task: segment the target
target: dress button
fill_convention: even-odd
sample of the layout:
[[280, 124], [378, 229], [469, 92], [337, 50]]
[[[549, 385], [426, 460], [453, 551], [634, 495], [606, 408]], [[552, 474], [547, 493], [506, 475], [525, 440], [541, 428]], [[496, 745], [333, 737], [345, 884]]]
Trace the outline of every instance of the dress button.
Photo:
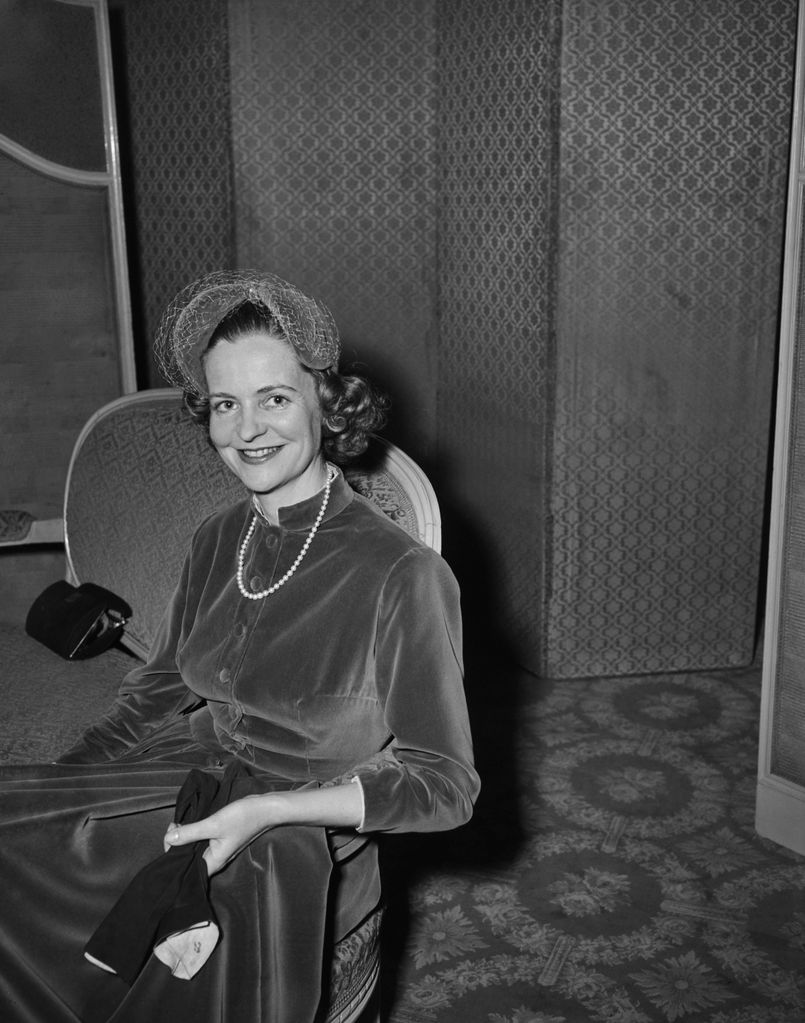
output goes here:
[[267, 549], [273, 549], [277, 544], [277, 538], [275, 534], [268, 533], [265, 538], [265, 545]]
[[245, 634], [246, 628], [245, 623], [239, 622], [235, 624], [233, 631], [235, 638], [241, 639]]
[[263, 587], [263, 582], [262, 577], [258, 576], [251, 577], [250, 584], [249, 583], [252, 592], [259, 592]]
[[227, 685], [231, 682], [231, 671], [227, 668], [222, 668], [219, 673], [219, 680], [221, 684]]

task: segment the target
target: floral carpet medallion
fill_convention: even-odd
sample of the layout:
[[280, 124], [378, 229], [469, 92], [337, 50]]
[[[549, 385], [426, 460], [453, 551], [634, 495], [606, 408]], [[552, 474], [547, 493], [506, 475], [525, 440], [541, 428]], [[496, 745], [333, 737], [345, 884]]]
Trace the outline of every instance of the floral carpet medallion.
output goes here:
[[[408, 876], [407, 929], [391, 965], [389, 1023], [604, 1023], [803, 1023], [805, 1019], [805, 859], [757, 836], [753, 828], [760, 671], [746, 668], [733, 672], [548, 683], [530, 679], [517, 711], [513, 738], [487, 722], [476, 737], [485, 785], [475, 819]], [[513, 744], [517, 784], [496, 776], [496, 754], [507, 741]]]

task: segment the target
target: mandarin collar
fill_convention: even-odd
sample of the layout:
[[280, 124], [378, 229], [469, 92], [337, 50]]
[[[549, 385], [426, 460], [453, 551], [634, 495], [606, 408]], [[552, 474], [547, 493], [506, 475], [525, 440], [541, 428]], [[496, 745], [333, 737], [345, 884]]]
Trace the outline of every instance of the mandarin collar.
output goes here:
[[[289, 531], [310, 529], [319, 514], [323, 497], [323, 489], [312, 496], [294, 505], [281, 507], [278, 511], [279, 527]], [[323, 521], [327, 521], [342, 511], [353, 499], [355, 495], [353, 490], [347, 482], [341, 470], [336, 467], [336, 475], [331, 485], [330, 496]], [[259, 525], [265, 528], [275, 528], [259, 513], [257, 519]]]

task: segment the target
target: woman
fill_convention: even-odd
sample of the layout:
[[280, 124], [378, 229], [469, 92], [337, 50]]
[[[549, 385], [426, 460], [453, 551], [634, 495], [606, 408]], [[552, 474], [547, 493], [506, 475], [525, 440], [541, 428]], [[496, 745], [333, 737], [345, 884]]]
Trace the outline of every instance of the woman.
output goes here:
[[[360, 453], [383, 408], [363, 380], [338, 374], [339, 340], [326, 308], [272, 275], [240, 271], [207, 276], [181, 292], [162, 320], [157, 347], [167, 378], [184, 389], [191, 414], [208, 428], [210, 442], [251, 495], [200, 524], [148, 662], [128, 675], [110, 712], [52, 767], [8, 771], [2, 787], [6, 809], [0, 851], [15, 881], [0, 946], [0, 1004], [9, 1020], [255, 1020], [297, 1023], [314, 1020], [319, 1001], [325, 946], [354, 930], [376, 906], [380, 897], [374, 833], [450, 829], [468, 820], [478, 789], [462, 686], [458, 592], [447, 565], [353, 492], [334, 463]], [[191, 893], [167, 897], [162, 869], [174, 870], [179, 850], [201, 851], [210, 889], [191, 871]], [[164, 910], [165, 920], [184, 920], [143, 963], [138, 938]], [[42, 843], [59, 853], [42, 858]]]

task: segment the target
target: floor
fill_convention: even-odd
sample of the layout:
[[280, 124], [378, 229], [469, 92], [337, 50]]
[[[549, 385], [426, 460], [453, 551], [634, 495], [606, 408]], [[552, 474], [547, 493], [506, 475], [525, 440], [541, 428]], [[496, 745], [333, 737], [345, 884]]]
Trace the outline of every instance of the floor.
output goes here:
[[805, 1018], [805, 858], [759, 837], [753, 828], [761, 667], [728, 671], [550, 682], [521, 673], [490, 670], [481, 695], [470, 693], [479, 765], [485, 785], [473, 822], [451, 835], [389, 839], [386, 848], [386, 891], [389, 899], [383, 981], [384, 1019], [392, 1023], [579, 1023], [594, 1021], [640, 1023], [801, 1023]]

